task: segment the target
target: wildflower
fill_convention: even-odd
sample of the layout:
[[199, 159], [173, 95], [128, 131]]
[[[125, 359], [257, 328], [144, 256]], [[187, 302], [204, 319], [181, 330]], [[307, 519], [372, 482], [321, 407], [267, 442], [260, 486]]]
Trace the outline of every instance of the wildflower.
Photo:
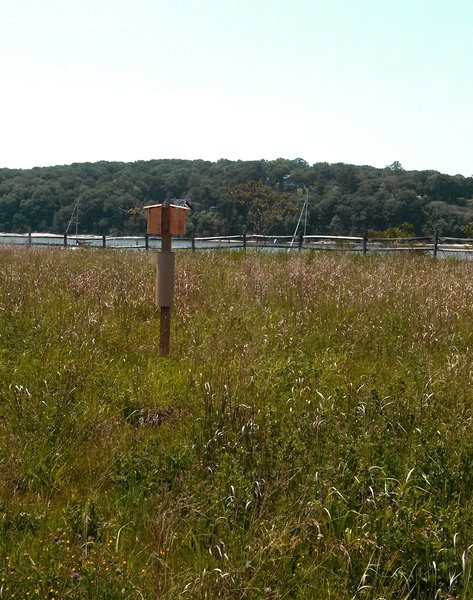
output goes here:
[[117, 575], [121, 575], [122, 573], [122, 569], [119, 567], [118, 566], [115, 570], [115, 572]]
[[80, 574], [76, 571], [75, 571], [71, 573], [70, 577], [74, 580], [76, 580], [80, 578]]

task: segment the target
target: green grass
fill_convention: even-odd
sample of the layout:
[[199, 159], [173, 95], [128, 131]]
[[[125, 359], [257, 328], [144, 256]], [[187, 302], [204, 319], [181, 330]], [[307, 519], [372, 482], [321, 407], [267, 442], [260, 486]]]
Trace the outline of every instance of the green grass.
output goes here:
[[109, 599], [356, 599], [473, 598], [470, 547], [473, 542], [473, 302], [473, 264], [467, 261], [437, 261], [424, 257], [212, 253], [178, 254], [176, 292], [170, 357], [159, 356], [159, 313], [154, 304], [155, 255], [114, 251], [2, 249], [0, 260], [0, 598]]

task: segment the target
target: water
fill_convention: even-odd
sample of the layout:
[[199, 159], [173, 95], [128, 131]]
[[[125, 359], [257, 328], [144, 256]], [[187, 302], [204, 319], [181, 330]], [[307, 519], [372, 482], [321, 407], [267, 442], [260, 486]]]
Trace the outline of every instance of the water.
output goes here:
[[[10, 234], [0, 233], [0, 245], [18, 245], [25, 246], [29, 245], [40, 246], [64, 246], [64, 236], [56, 234], [31, 234], [31, 238], [26, 234]], [[146, 250], [145, 241], [144, 236], [121, 236], [119, 237], [107, 236], [105, 242], [106, 248], [115, 248], [139, 250]], [[82, 247], [103, 248], [103, 236], [72, 235], [67, 237], [67, 247]], [[201, 240], [195, 239], [195, 249], [232, 248], [242, 248], [242, 242], [222, 240], [224, 241]], [[192, 249], [192, 243], [190, 239], [173, 239], [172, 243], [173, 249]], [[161, 249], [161, 242], [160, 238], [149, 237], [148, 244], [149, 249]]]
[[[0, 233], [0, 245], [39, 246], [64, 246], [64, 236], [56, 234], [20, 234]], [[146, 249], [144, 236], [106, 236], [105, 243], [107, 248], [125, 249], [142, 251]], [[203, 249], [243, 249], [242, 240], [232, 239], [214, 240], [196, 238], [194, 242], [196, 250]], [[71, 235], [67, 237], [67, 247], [80, 247], [103, 248], [103, 236]], [[460, 245], [454, 246], [450, 245], [445, 247], [439, 246], [437, 257], [442, 258], [454, 257], [464, 259], [473, 259], [473, 250], [466, 249]], [[277, 240], [272, 240], [267, 245], [263, 243], [255, 244], [248, 240], [247, 248], [272, 252], [289, 251], [298, 251], [297, 243], [290, 245], [286, 243], [275, 244]], [[322, 251], [353, 252], [361, 253], [364, 249], [359, 244], [344, 248], [336, 245], [332, 242], [322, 242], [312, 245], [313, 249]], [[376, 252], [423, 252], [433, 255], [433, 250], [420, 250], [409, 247], [388, 249], [378, 246], [369, 248], [367, 253]], [[176, 250], [193, 248], [191, 239], [174, 238], [171, 246]], [[161, 238], [149, 237], [148, 242], [149, 249], [159, 250], [161, 246]]]

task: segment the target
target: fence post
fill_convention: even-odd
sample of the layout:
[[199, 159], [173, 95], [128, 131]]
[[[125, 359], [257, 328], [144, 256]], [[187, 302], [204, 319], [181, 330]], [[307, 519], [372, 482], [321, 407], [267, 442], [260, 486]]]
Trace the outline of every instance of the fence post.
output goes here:
[[299, 234], [298, 245], [298, 251], [300, 252], [302, 250], [303, 244], [303, 234], [301, 233]]
[[435, 258], [437, 258], [438, 249], [439, 235], [438, 231], [435, 231], [434, 243], [433, 256]]
[[63, 244], [66, 248], [68, 244], [67, 243], [67, 233], [64, 233], [64, 234]]
[[102, 236], [102, 248], [106, 248], [106, 236], [104, 233]]
[[191, 235], [191, 248], [194, 253], [195, 251], [195, 232], [193, 231]]
[[32, 237], [31, 232], [32, 231], [28, 232], [28, 245], [30, 245], [31, 247], [32, 243]]
[[368, 249], [367, 247], [368, 241], [368, 236], [367, 232], [364, 233], [363, 242], [363, 254], [366, 254]]
[[242, 241], [243, 239], [243, 250], [246, 251], [247, 245], [247, 241], [246, 228], [243, 232]]
[[146, 232], [144, 238], [145, 246], [145, 250], [148, 251], [149, 249], [149, 234], [147, 233]]

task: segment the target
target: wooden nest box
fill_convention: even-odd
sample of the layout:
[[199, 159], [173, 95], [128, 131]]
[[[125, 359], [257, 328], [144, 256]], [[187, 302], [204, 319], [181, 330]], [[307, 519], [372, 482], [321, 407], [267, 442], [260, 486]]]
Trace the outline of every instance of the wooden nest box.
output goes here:
[[188, 208], [183, 206], [157, 204], [143, 207], [147, 210], [147, 233], [150, 235], [162, 236], [162, 220], [163, 208], [168, 209], [169, 213], [169, 229], [168, 233], [173, 236], [181, 236], [185, 234], [186, 226], [186, 220]]

